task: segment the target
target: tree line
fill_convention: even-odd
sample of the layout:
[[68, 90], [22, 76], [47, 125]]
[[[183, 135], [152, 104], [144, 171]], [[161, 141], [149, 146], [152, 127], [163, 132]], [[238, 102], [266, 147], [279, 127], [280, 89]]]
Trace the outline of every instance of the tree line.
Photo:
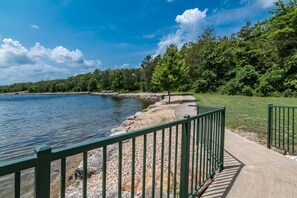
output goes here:
[[266, 96], [278, 96], [297, 97], [297, 0], [291, 0], [287, 3], [281, 0], [278, 0], [274, 9], [270, 11], [271, 15], [270, 17], [253, 25], [249, 22], [236, 33], [229, 36], [216, 36], [215, 31], [210, 28], [206, 28], [196, 41], [190, 42], [183, 45], [179, 51], [175, 45], [170, 45], [164, 54], [154, 57], [147, 55], [143, 60], [140, 68], [124, 69], [115, 69], [101, 70], [97, 69], [93, 72], [85, 74], [81, 74], [64, 79], [44, 81], [33, 83], [18, 83], [11, 85], [0, 87], [0, 92], [9, 92], [26, 91], [34, 93], [45, 92], [61, 92], [102, 91], [106, 90], [123, 91], [168, 91], [169, 94], [173, 91], [218, 92], [224, 94], [253, 96], [251, 95]]

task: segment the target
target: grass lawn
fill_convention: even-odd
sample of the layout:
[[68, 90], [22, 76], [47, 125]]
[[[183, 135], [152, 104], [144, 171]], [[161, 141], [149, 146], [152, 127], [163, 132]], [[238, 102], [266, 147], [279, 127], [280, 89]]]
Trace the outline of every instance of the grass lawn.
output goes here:
[[257, 133], [259, 138], [266, 138], [267, 128], [267, 105], [270, 104], [278, 105], [297, 106], [297, 98], [271, 97], [254, 97], [238, 96], [234, 96], [214, 94], [193, 94], [196, 99], [198, 104], [204, 106], [226, 106], [226, 124], [227, 128], [234, 129], [239, 131], [252, 132]]

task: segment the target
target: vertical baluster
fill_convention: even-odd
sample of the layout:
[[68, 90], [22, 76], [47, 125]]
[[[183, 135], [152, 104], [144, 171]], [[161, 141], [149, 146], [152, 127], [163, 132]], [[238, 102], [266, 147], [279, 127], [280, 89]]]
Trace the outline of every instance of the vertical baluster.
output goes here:
[[102, 170], [103, 168], [102, 173], [102, 197], [105, 198], [106, 196], [106, 169], [107, 153], [107, 148], [105, 145], [103, 148], [103, 155]]
[[289, 147], [290, 143], [289, 141], [290, 131], [290, 126], [289, 128], [290, 120], [290, 110], [291, 109], [287, 108], [287, 132], [288, 130], [287, 139], [287, 152], [291, 151], [288, 149], [290, 149], [290, 145]]
[[118, 197], [122, 197], [121, 193], [122, 195], [122, 141], [120, 141], [118, 147], [119, 145], [118, 162]]
[[87, 152], [83, 152], [83, 197], [86, 198], [87, 196]]
[[195, 119], [196, 124], [197, 122], [196, 127], [196, 162], [195, 177], [195, 190], [197, 189], [198, 183], [198, 173], [199, 157], [199, 131], [198, 133], [199, 129], [199, 122], [198, 124], [199, 119]]
[[216, 157], [215, 153], [216, 149], [215, 150], [216, 146], [215, 142], [216, 136], [216, 130], [215, 119], [216, 121], [215, 117], [215, 113], [213, 113], [212, 128], [212, 173], [215, 169], [215, 165], [216, 161], [215, 155]]
[[283, 151], [285, 148], [285, 108], [283, 108], [283, 123], [282, 121], [283, 126], [282, 130], [283, 134], [282, 133], [283, 137]]
[[169, 130], [169, 135], [168, 150], [169, 148], [168, 153], [168, 168], [167, 183], [167, 197], [169, 198], [170, 196], [170, 181], [171, 165], [171, 149], [172, 133], [172, 127], [170, 127]]
[[200, 140], [200, 157], [199, 172], [199, 187], [201, 184], [201, 178], [203, 174], [202, 173], [202, 169], [203, 171], [202, 166], [203, 164], [202, 159], [202, 154], [203, 152], [202, 147], [203, 149], [202, 145], [203, 147], [203, 137], [204, 139], [202, 130], [203, 126], [203, 118], [199, 118], [198, 121], [199, 128]]
[[161, 148], [161, 168], [160, 183], [160, 195], [162, 198], [163, 192], [163, 175], [164, 159], [164, 129], [162, 129], [162, 135], [161, 139], [162, 143], [160, 144], [162, 145]]
[[142, 178], [143, 176], [142, 183], [142, 197], [144, 198], [145, 196], [145, 189], [146, 173], [146, 154], [147, 140], [147, 136], [145, 133], [143, 140], [143, 167]]
[[212, 115], [213, 117], [212, 113], [210, 116], [209, 114], [210, 119], [209, 126], [209, 168], [208, 179], [211, 174], [212, 168], [212, 155], [211, 157], [212, 153]]
[[179, 128], [177, 124], [176, 128], [175, 139], [175, 155], [174, 170], [174, 193], [173, 191], [174, 195], [174, 198], [176, 197], [176, 185], [177, 181], [176, 183], [177, 179], [177, 166], [178, 150], [178, 128]]
[[216, 169], [217, 169], [219, 165], [218, 157], [218, 153], [219, 149], [218, 151], [219, 145], [219, 115], [220, 114], [216, 113], [216, 156], [215, 154], [216, 160]]
[[190, 144], [190, 117], [191, 116], [187, 115], [183, 117], [187, 120], [186, 121], [183, 125], [181, 143], [181, 159], [180, 178], [180, 197], [188, 197], [189, 193], [189, 166], [190, 160], [189, 162]]
[[155, 197], [155, 174], [156, 158], [156, 132], [154, 132], [153, 139], [153, 162], [152, 177], [152, 197]]
[[131, 170], [131, 197], [133, 198], [134, 196], [134, 191], [135, 175], [135, 138], [132, 138], [132, 162], [131, 167], [132, 165]]
[[224, 148], [225, 132], [225, 117], [226, 113], [225, 115], [226, 112], [225, 107], [221, 107], [223, 108], [221, 112], [221, 137], [220, 148], [221, 146], [220, 151], [221, 151], [220, 156], [221, 165], [220, 168], [220, 173], [223, 169], [224, 167]]
[[280, 134], [281, 134], [280, 128], [281, 124], [281, 111], [279, 106], [278, 111], [279, 111], [278, 118], [278, 133], [279, 139], [278, 146], [279, 150], [281, 148], [280, 143], [281, 143], [281, 139], [279, 138], [281, 138]]
[[272, 116], [272, 104], [269, 104], [268, 107], [268, 111], [267, 124], [268, 122], [267, 126], [268, 124], [267, 131], [267, 148], [269, 148], [270, 150], [271, 146], [271, 135], [272, 137], [271, 130], [272, 132], [271, 128], [272, 124], [271, 125], [272, 118], [271, 120]]
[[295, 147], [294, 143], [295, 145], [294, 140], [294, 136], [295, 130], [294, 126], [295, 122], [295, 117], [294, 119], [295, 115], [293, 114], [295, 114], [294, 110], [295, 110], [293, 107], [292, 112], [292, 152], [294, 155], [295, 151], [294, 145]]
[[66, 158], [62, 158], [61, 161], [61, 185], [60, 194], [61, 198], [64, 198], [65, 196], [65, 186], [66, 178], [65, 180], [66, 176]]
[[[192, 165], [191, 170], [191, 193], [193, 193], [194, 177], [194, 165], [195, 149], [195, 126], [196, 128], [195, 124], [195, 120], [193, 120], [194, 124], [193, 122], [193, 129], [192, 131], [190, 130], [190, 138], [191, 136], [191, 132], [192, 132], [193, 132], [192, 139], [193, 139], [192, 142], [192, 163], [191, 167]], [[190, 124], [191, 126], [191, 123]]]
[[209, 140], [210, 130], [210, 119], [208, 114], [207, 119], [207, 134], [206, 138], [207, 136], [206, 149], [206, 156], [207, 154], [206, 159], [206, 179], [208, 179], [209, 173], [209, 150], [210, 152], [209, 147], [209, 142], [210, 138]]
[[206, 146], [206, 125], [207, 127], [206, 122], [206, 117], [203, 117], [203, 126], [202, 130], [203, 134], [203, 180], [202, 180], [204, 183], [205, 179], [205, 162]]
[[15, 198], [19, 198], [20, 196], [20, 181], [21, 183], [20, 178], [21, 174], [19, 170], [18, 172], [15, 172], [14, 177], [14, 187], [15, 191], [14, 189], [15, 194]]
[[220, 166], [220, 142], [221, 138], [220, 140], [221, 136], [220, 130], [221, 122], [221, 116], [220, 112], [217, 113], [218, 117], [217, 123], [218, 127], [217, 126], [218, 133], [217, 131], [218, 135], [217, 144], [218, 144], [217, 149], [217, 156], [218, 166]]
[[272, 108], [274, 109], [274, 146], [276, 146], [277, 132], [277, 111], [276, 107]]

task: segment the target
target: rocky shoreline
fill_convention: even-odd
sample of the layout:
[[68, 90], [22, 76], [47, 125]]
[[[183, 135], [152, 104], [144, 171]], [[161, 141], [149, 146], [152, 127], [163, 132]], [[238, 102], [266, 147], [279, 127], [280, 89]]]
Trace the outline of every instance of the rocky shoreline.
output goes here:
[[109, 96], [114, 97], [125, 98], [130, 97], [142, 99], [156, 100], [160, 101], [159, 100], [165, 99], [164, 98], [165, 95], [161, 93], [150, 93], [146, 92], [136, 93], [126, 93], [108, 92], [91, 92], [88, 94], [92, 95]]
[[[138, 112], [131, 116], [127, 117], [125, 121], [119, 126], [111, 130], [110, 136], [131, 132], [135, 130], [170, 121], [175, 120], [175, 107], [179, 104], [177, 103], [168, 104], [168, 97], [160, 101], [159, 101], [140, 112]], [[102, 186], [102, 149], [96, 149], [88, 152], [88, 193], [89, 197], [100, 197], [102, 193], [99, 186]], [[118, 187], [117, 184], [118, 148], [118, 144], [107, 146], [107, 189], [106, 187], [107, 197], [112, 197], [117, 196]], [[131, 175], [130, 171], [131, 155], [131, 140], [123, 141], [123, 150], [122, 159], [123, 157], [122, 177], [123, 181], [122, 186], [123, 197], [127, 197], [130, 196], [130, 179]], [[83, 162], [80, 163], [75, 172], [74, 181], [66, 188], [66, 197], [82, 197], [82, 184]], [[163, 94], [151, 94], [147, 95], [142, 93], [140, 94], [93, 93], [92, 93], [94, 95], [102, 95], [120, 97], [135, 97], [145, 99], [158, 99], [163, 98]], [[139, 189], [141, 189], [141, 169], [140, 165], [143, 157], [141, 153], [137, 151], [135, 161], [136, 166], [135, 169], [135, 187], [136, 195], [139, 194]], [[147, 157], [148, 166], [147, 168], [148, 180], [151, 181], [152, 176], [150, 175], [152, 166], [148, 163], [152, 161], [152, 153], [153, 152], [148, 152]], [[141, 152], [142, 148], [143, 136], [136, 139], [136, 150]], [[147, 150], [150, 151], [152, 148], [151, 133], [148, 137]], [[157, 155], [157, 169], [160, 165], [160, 152]], [[158, 135], [157, 150], [161, 144], [161, 139]], [[174, 96], [173, 100], [178, 101], [183, 97], [180, 96]], [[151, 187], [148, 182], [146, 189], [150, 192]], [[160, 173], [156, 172], [157, 178], [160, 177]], [[165, 140], [169, 137], [165, 136]]]

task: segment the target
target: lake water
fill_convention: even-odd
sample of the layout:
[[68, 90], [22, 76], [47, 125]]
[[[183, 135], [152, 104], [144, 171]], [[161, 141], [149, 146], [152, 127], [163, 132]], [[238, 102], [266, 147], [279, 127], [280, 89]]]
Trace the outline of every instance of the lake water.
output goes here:
[[81, 95], [82, 94], [72, 95], [33, 95], [28, 94], [24, 95], [0, 95], [0, 161], [3, 161], [33, 154], [36, 146], [44, 144], [48, 144], [54, 148], [64, 147], [76, 143], [93, 138], [97, 138], [106, 136], [112, 128], [117, 126], [124, 121], [126, 117], [131, 115], [147, 107], [152, 102], [131, 98], [118, 98], [103, 96]]

